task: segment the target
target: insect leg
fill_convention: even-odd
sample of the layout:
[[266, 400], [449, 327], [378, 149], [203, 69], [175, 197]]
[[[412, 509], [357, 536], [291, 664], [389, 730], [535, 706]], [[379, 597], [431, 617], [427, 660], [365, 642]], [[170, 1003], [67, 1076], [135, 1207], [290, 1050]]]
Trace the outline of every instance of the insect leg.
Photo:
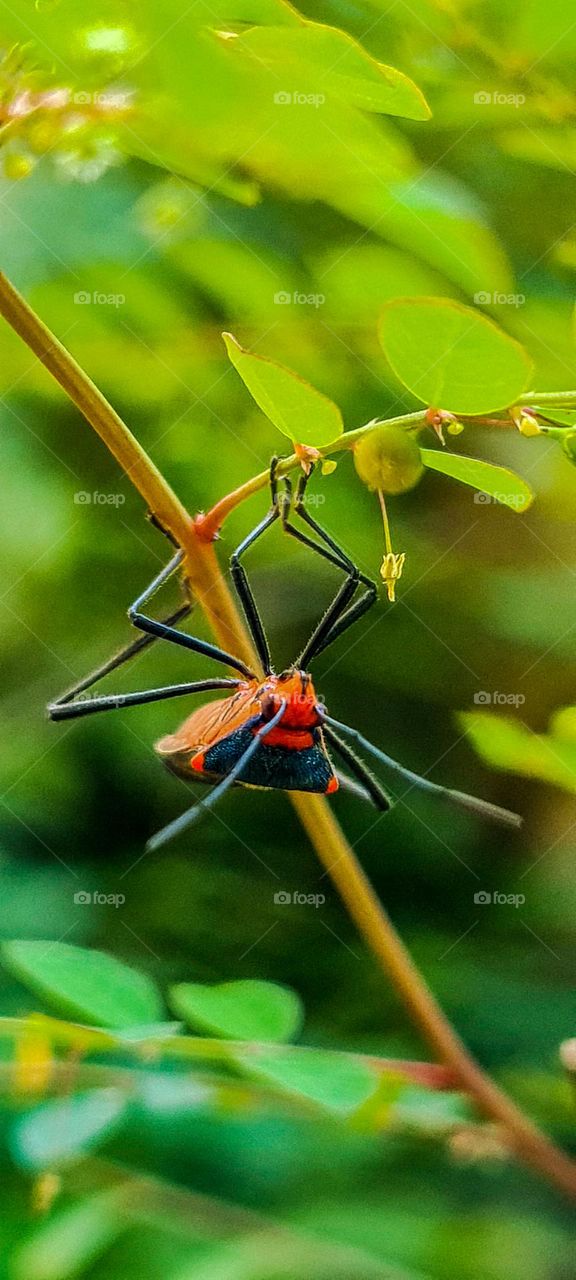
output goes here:
[[365, 788], [356, 779], [345, 773], [339, 769], [334, 770], [339, 783], [339, 789], [347, 792], [365, 801], [371, 802], [371, 797]]
[[[118, 669], [156, 641], [157, 637], [150, 635], [142, 635], [125, 647], [96, 669], [76, 683], [47, 708], [50, 713], [52, 708], [70, 701], [79, 694], [90, 688], [98, 681], [111, 672]], [[174, 625], [190, 613], [192, 606], [189, 602], [165, 619], [166, 625]]]
[[167, 623], [152, 619], [140, 611], [142, 607], [180, 566], [184, 555], [183, 551], [179, 550], [169, 563], [129, 608], [128, 615], [134, 626], [147, 633], [170, 641], [235, 669], [245, 678], [254, 679], [255, 675], [245, 663], [210, 643], [182, 632]]
[[468, 794], [445, 787], [417, 774], [399, 763], [378, 748], [353, 728], [327, 716], [323, 719], [327, 736], [335, 729], [349, 736], [363, 749], [379, 760], [392, 771], [397, 773], [421, 790], [438, 795], [448, 801], [477, 813], [482, 816], [508, 826], [518, 828], [523, 824], [520, 816], [510, 811]]
[[[267, 676], [271, 670], [271, 660], [268, 642], [258, 608], [244, 568], [240, 562], [243, 555], [268, 529], [283, 513], [285, 497], [284, 491], [279, 497], [278, 488], [277, 469], [281, 458], [274, 456], [271, 461], [270, 476], [271, 508], [267, 515], [238, 546], [230, 558], [230, 569], [236, 590], [242, 605], [245, 617], [263, 669]], [[289, 481], [285, 482], [289, 492]]]
[[[51, 720], [60, 720], [120, 706], [135, 705], [139, 702], [158, 701], [161, 696], [179, 696], [171, 689], [192, 692], [213, 689], [238, 687], [238, 680], [203, 681], [181, 686], [168, 686], [164, 695], [161, 689], [144, 691], [142, 695], [136, 694], [112, 695], [87, 701], [77, 701], [78, 697], [101, 679], [129, 661], [160, 638], [174, 639], [174, 634], [181, 638], [178, 643], [194, 639], [174, 630], [175, 626], [191, 612], [192, 604], [187, 601], [165, 619], [157, 622], [154, 628], [149, 627], [147, 631], [77, 683], [48, 706], [47, 710]], [[142, 604], [170, 575], [181, 561], [183, 553], [179, 552], [135, 604]], [[207, 646], [209, 656], [214, 656], [213, 646]], [[232, 664], [233, 660], [225, 655], [226, 664]], [[198, 641], [203, 646], [200, 652], [205, 652], [204, 642]]]
[[267, 676], [271, 670], [271, 660], [268, 642], [252, 590], [249, 584], [244, 566], [240, 562], [243, 555], [268, 529], [280, 517], [278, 506], [276, 502], [272, 509], [268, 514], [237, 547], [230, 559], [230, 571], [262, 667]]
[[334, 747], [353, 774], [358, 780], [377, 809], [383, 812], [388, 811], [393, 806], [393, 801], [377, 781], [365, 764], [348, 745], [339, 736], [325, 719], [323, 723], [323, 732], [326, 738]]
[[[194, 693], [225, 689], [236, 689], [242, 682], [231, 679], [209, 679], [205, 680], [165, 686], [158, 688], [92, 698], [88, 700], [74, 700], [75, 689], [70, 691], [48, 706], [48, 713], [51, 719], [55, 721], [74, 718], [102, 711], [129, 707]], [[84, 681], [82, 687], [87, 687]]]
[[[104, 663], [77, 682], [46, 708], [51, 719], [64, 718], [56, 713], [61, 706], [72, 705], [75, 698], [107, 675], [130, 661], [145, 649], [154, 643], [158, 637], [150, 635], [142, 635], [134, 641], [120, 650]], [[174, 625], [188, 615], [191, 611], [192, 605], [187, 602], [164, 620], [167, 625]]]
[[[302, 656], [302, 665], [307, 666], [312, 659], [316, 657], [327, 648], [352, 625], [370, 609], [377, 597], [377, 589], [374, 583], [370, 590], [366, 591], [363, 595], [341, 614], [332, 627], [327, 630], [323, 627], [316, 630], [320, 633], [310, 639], [310, 647], [305, 650]], [[314, 639], [314, 643], [312, 647], [312, 639]]]
[[[311, 640], [312, 650], [304, 655], [308, 662], [332, 643], [371, 608], [377, 598], [377, 585], [359, 569], [347, 554], [331, 536], [310, 514], [305, 506], [305, 498], [306, 490], [312, 471], [302, 476], [297, 487], [293, 511], [316, 533], [323, 543], [340, 561], [349, 574], [355, 576], [358, 583], [366, 587], [364, 594], [335, 618], [332, 626], [326, 628], [325, 622], [316, 637]], [[327, 552], [310, 540], [309, 545], [313, 546], [319, 554], [323, 554], [328, 558]]]
[[[319, 544], [292, 524], [289, 519], [292, 491], [290, 481], [286, 478], [282, 514], [283, 526], [286, 532], [346, 573], [346, 579], [297, 660], [300, 666], [307, 667], [311, 660], [330, 644], [369, 609], [377, 597], [377, 586], [359, 570], [348, 556], [303, 508], [305, 490], [310, 474], [302, 476], [297, 488], [294, 509], [296, 514], [306, 521], [322, 540], [324, 545]], [[360, 582], [368, 587], [357, 601], [350, 604]]]
[[282, 698], [280, 707], [272, 719], [255, 732], [252, 741], [233, 767], [212, 790], [207, 798], [194, 806], [169, 824], [149, 840], [146, 846], [148, 850], [156, 850], [191, 825], [207, 810], [213, 807], [238, 778], [246, 764], [260, 748], [264, 739], [280, 722], [286, 709], [286, 701]]

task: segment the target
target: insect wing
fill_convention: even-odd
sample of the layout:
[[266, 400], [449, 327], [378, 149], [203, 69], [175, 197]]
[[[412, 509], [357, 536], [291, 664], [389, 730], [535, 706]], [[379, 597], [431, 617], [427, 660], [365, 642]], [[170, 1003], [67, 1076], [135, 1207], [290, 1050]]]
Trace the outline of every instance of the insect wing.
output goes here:
[[[255, 695], [255, 687], [248, 687], [224, 698], [210, 702], [198, 708], [188, 717], [174, 734], [166, 735], [155, 744], [156, 753], [173, 769], [190, 777], [190, 763], [195, 756], [231, 734], [259, 711], [260, 707]], [[196, 772], [197, 777], [202, 775]]]

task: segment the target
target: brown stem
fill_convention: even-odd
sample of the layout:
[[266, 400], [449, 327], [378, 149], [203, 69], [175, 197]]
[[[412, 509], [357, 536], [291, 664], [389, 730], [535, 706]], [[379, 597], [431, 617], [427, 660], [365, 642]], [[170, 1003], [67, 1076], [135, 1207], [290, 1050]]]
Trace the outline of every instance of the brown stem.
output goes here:
[[576, 1165], [538, 1130], [511, 1099], [498, 1087], [475, 1061], [444, 1014], [414, 963], [351, 849], [346, 843], [331, 811], [320, 797], [292, 793], [292, 800], [324, 866], [334, 882], [353, 919], [395, 987], [416, 1026], [444, 1064], [451, 1069], [461, 1086], [474, 1100], [485, 1115], [505, 1127], [509, 1144], [518, 1157], [549, 1178], [571, 1197], [576, 1198]]
[[[235, 508], [248, 498], [266, 487], [269, 482], [269, 470], [267, 469], [234, 490], [214, 505], [209, 512], [196, 518], [197, 532], [203, 540], [210, 541], [215, 538], [224, 521]], [[382, 423], [376, 420], [359, 428], [345, 433], [332, 443], [317, 450], [319, 458], [326, 458], [337, 452], [353, 449], [361, 437]], [[421, 410], [386, 420], [386, 425], [397, 425], [405, 430], [411, 430], [426, 425], [426, 410]], [[281, 460], [276, 473], [278, 477], [284, 476], [301, 464], [301, 459], [296, 452]]]
[[143, 498], [163, 529], [167, 530], [187, 554], [186, 571], [188, 579], [223, 647], [231, 649], [246, 662], [254, 661], [248, 638], [218, 568], [213, 547], [198, 538], [194, 521], [130, 430], [68, 351], [49, 330], [4, 275], [0, 272], [0, 312], [45, 366], [95, 430]]
[[[387, 916], [323, 796], [291, 792], [291, 799], [318, 855], [386, 976], [390, 978], [415, 1025], [462, 1087], [473, 1098], [484, 1115], [505, 1127], [510, 1145], [518, 1157], [576, 1200], [576, 1165], [539, 1131], [507, 1095], [497, 1087], [471, 1056], [445, 1016]], [[185, 550], [187, 572], [218, 641], [257, 667], [255, 653], [217, 562], [213, 546], [200, 535], [190, 516], [129, 430], [62, 345], [51, 334], [4, 276], [0, 275], [0, 311], [42, 361], [106, 443], [164, 528], [168, 529]], [[267, 472], [235, 493], [242, 494], [233, 505], [267, 483]]]
[[[222, 498], [206, 513], [196, 518], [197, 535], [207, 542], [215, 539], [224, 522], [234, 509], [247, 499], [266, 487], [269, 481], [269, 470], [255, 476]], [[319, 457], [326, 458], [339, 451], [352, 450], [362, 436], [382, 423], [376, 420], [354, 430], [346, 432], [336, 441], [317, 450]], [[557, 393], [532, 393], [523, 398], [522, 404], [529, 407], [549, 403], [558, 408], [576, 407], [576, 392]], [[422, 410], [385, 420], [385, 425], [393, 425], [413, 434], [430, 424], [428, 417], [430, 410]], [[504, 417], [458, 415], [458, 420], [468, 426], [486, 426], [507, 430], [518, 431], [510, 412]], [[284, 476], [301, 464], [296, 452], [282, 460], [277, 470], [277, 476]]]

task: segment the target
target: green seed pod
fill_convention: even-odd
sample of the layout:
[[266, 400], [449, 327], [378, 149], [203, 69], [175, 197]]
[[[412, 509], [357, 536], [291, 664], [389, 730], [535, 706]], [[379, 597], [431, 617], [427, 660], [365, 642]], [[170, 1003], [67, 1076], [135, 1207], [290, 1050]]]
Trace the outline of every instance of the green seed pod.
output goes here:
[[392, 425], [383, 425], [369, 432], [360, 439], [354, 450], [354, 459], [357, 473], [370, 490], [379, 490], [386, 494], [395, 495], [406, 492], [413, 488], [420, 479], [424, 469], [419, 448], [415, 440], [400, 428]]

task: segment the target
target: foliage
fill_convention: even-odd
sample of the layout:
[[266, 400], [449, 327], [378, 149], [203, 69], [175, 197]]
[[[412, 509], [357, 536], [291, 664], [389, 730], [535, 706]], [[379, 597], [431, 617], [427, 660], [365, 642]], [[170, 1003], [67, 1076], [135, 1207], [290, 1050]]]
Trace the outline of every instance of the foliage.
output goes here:
[[[193, 510], [204, 510], [260, 471], [289, 439], [330, 456], [309, 487], [314, 513], [373, 577], [383, 554], [379, 510], [352, 467], [346, 435], [391, 418], [403, 423], [425, 466], [418, 486], [387, 503], [394, 544], [408, 553], [395, 607], [382, 600], [369, 623], [319, 661], [314, 677], [331, 710], [417, 770], [519, 810], [525, 831], [512, 838], [407, 790], [396, 813], [376, 823], [352, 793], [333, 800], [361, 860], [447, 1012], [479, 1057], [560, 1143], [573, 1144], [573, 1098], [557, 1049], [574, 1031], [568, 960], [573, 929], [573, 624], [574, 394], [573, 319], [574, 236], [570, 228], [574, 29], [562, 5], [385, 5], [243, 0], [189, 8], [178, 1], [15, 3], [1, 12], [3, 262], [13, 279], [114, 403]], [[179, 780], [160, 773], [150, 745], [179, 719], [170, 702], [56, 728], [42, 719], [45, 702], [128, 639], [123, 611], [169, 554], [124, 477], [19, 340], [3, 326], [1, 362], [4, 744], [0, 767], [3, 829], [0, 867], [2, 1163], [6, 1192], [0, 1220], [0, 1274], [8, 1280], [65, 1280], [69, 1276], [211, 1280], [385, 1276], [395, 1280], [559, 1280], [571, 1274], [569, 1222], [562, 1203], [509, 1159], [502, 1141], [435, 1068], [361, 945], [281, 797], [237, 793], [181, 846], [143, 858], [144, 841], [190, 799]], [[275, 530], [249, 560], [278, 667], [291, 660], [321, 614], [337, 576]], [[131, 690], [207, 674], [157, 645], [104, 687]], [[263, 491], [232, 512], [217, 547], [222, 561], [267, 508]], [[304, 1006], [305, 1042], [292, 1044]]]
[[461, 415], [483, 414], [513, 404], [525, 390], [531, 374], [531, 364], [523, 349], [483, 316], [448, 300], [411, 298], [391, 300], [382, 309], [379, 332], [384, 351], [394, 371], [406, 387], [421, 400]]
[[528, 777], [540, 779], [573, 793], [576, 787], [576, 708], [570, 706], [553, 713], [548, 734], [537, 734], [516, 720], [495, 713], [477, 712], [463, 713], [460, 718], [462, 726], [482, 756], [492, 767], [516, 772]]
[[292, 441], [315, 446], [329, 444], [341, 434], [343, 427], [341, 416], [337, 406], [320, 394], [309, 384], [275, 362], [251, 354], [243, 350], [233, 336], [224, 335], [229, 357], [259, 406], [270, 420]]

